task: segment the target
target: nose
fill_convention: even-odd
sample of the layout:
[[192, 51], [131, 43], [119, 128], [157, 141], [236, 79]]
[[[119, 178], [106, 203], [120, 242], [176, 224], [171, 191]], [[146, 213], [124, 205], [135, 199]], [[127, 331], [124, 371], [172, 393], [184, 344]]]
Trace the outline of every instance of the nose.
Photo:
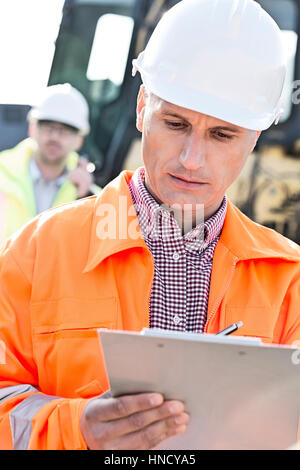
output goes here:
[[180, 161], [183, 166], [188, 170], [196, 170], [200, 168], [205, 166], [206, 162], [206, 154], [207, 152], [205, 138], [201, 135], [194, 133], [188, 137], [182, 150], [180, 156]]

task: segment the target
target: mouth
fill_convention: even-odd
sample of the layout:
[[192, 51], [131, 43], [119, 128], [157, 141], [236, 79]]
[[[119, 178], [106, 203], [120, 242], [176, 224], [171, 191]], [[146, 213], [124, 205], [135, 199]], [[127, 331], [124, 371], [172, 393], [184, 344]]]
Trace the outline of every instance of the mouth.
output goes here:
[[59, 143], [58, 143], [54, 141], [49, 141], [46, 145], [47, 147], [52, 148], [58, 148], [56, 149], [60, 148], [60, 147]]
[[207, 182], [203, 181], [195, 180], [182, 177], [176, 176], [172, 174], [169, 174], [173, 183], [183, 188], [190, 189], [198, 189], [208, 184]]

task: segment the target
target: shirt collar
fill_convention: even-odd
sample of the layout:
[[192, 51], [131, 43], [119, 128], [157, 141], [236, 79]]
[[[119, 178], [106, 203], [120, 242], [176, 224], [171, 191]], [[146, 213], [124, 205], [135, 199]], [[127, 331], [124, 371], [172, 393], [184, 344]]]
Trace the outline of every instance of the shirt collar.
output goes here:
[[29, 169], [32, 181], [35, 183], [42, 177], [40, 170], [34, 158], [31, 158], [29, 162]]
[[[142, 232], [147, 234], [147, 230], [156, 218], [158, 211], [170, 219], [170, 214], [168, 214], [166, 209], [159, 205], [146, 188], [145, 185], [145, 169], [141, 166], [134, 174], [129, 184], [129, 186], [137, 212], [141, 226]], [[199, 223], [196, 227], [185, 234], [183, 238], [189, 241], [201, 238], [204, 236], [202, 249], [204, 248], [214, 241], [221, 233], [225, 218], [227, 209], [227, 198], [225, 195], [220, 207], [217, 212], [203, 223]], [[177, 233], [180, 233], [180, 228], [173, 217], [173, 222], [177, 227]]]
[[[43, 176], [34, 158], [31, 158], [29, 164], [29, 169], [32, 181], [35, 183], [42, 180], [45, 181]], [[59, 187], [66, 181], [67, 177], [67, 171], [68, 170], [64, 169], [63, 173], [56, 178], [55, 180], [51, 180], [52, 183], [55, 183], [56, 186]]]

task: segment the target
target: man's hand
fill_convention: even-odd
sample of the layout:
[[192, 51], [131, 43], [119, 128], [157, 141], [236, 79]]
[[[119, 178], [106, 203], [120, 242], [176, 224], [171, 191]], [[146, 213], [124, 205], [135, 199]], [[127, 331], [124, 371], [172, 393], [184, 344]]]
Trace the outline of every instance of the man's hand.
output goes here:
[[182, 403], [178, 401], [164, 401], [162, 395], [155, 393], [148, 393], [119, 397], [121, 398], [102, 398], [100, 397], [89, 400], [83, 411], [81, 418], [81, 430], [84, 438], [89, 449], [96, 450], [145, 450], [152, 449], [164, 440], [174, 435], [184, 432], [189, 418], [185, 411]]
[[83, 157], [79, 157], [78, 164], [77, 168], [69, 172], [68, 178], [71, 182], [77, 186], [77, 194], [78, 198], [84, 197], [89, 193], [89, 189], [94, 180], [93, 176], [87, 169], [88, 160]]

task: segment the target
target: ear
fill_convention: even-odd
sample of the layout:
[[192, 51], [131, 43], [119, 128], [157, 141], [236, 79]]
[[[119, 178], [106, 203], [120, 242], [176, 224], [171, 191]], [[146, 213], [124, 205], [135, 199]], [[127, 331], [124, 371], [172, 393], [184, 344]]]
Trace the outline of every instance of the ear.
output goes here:
[[36, 135], [36, 132], [37, 128], [36, 123], [30, 122], [28, 126], [28, 135], [30, 138], [35, 139]]
[[146, 105], [146, 90], [144, 85], [141, 85], [138, 95], [137, 99], [136, 116], [136, 125], [137, 129], [141, 132], [143, 131], [143, 126], [145, 109]]

